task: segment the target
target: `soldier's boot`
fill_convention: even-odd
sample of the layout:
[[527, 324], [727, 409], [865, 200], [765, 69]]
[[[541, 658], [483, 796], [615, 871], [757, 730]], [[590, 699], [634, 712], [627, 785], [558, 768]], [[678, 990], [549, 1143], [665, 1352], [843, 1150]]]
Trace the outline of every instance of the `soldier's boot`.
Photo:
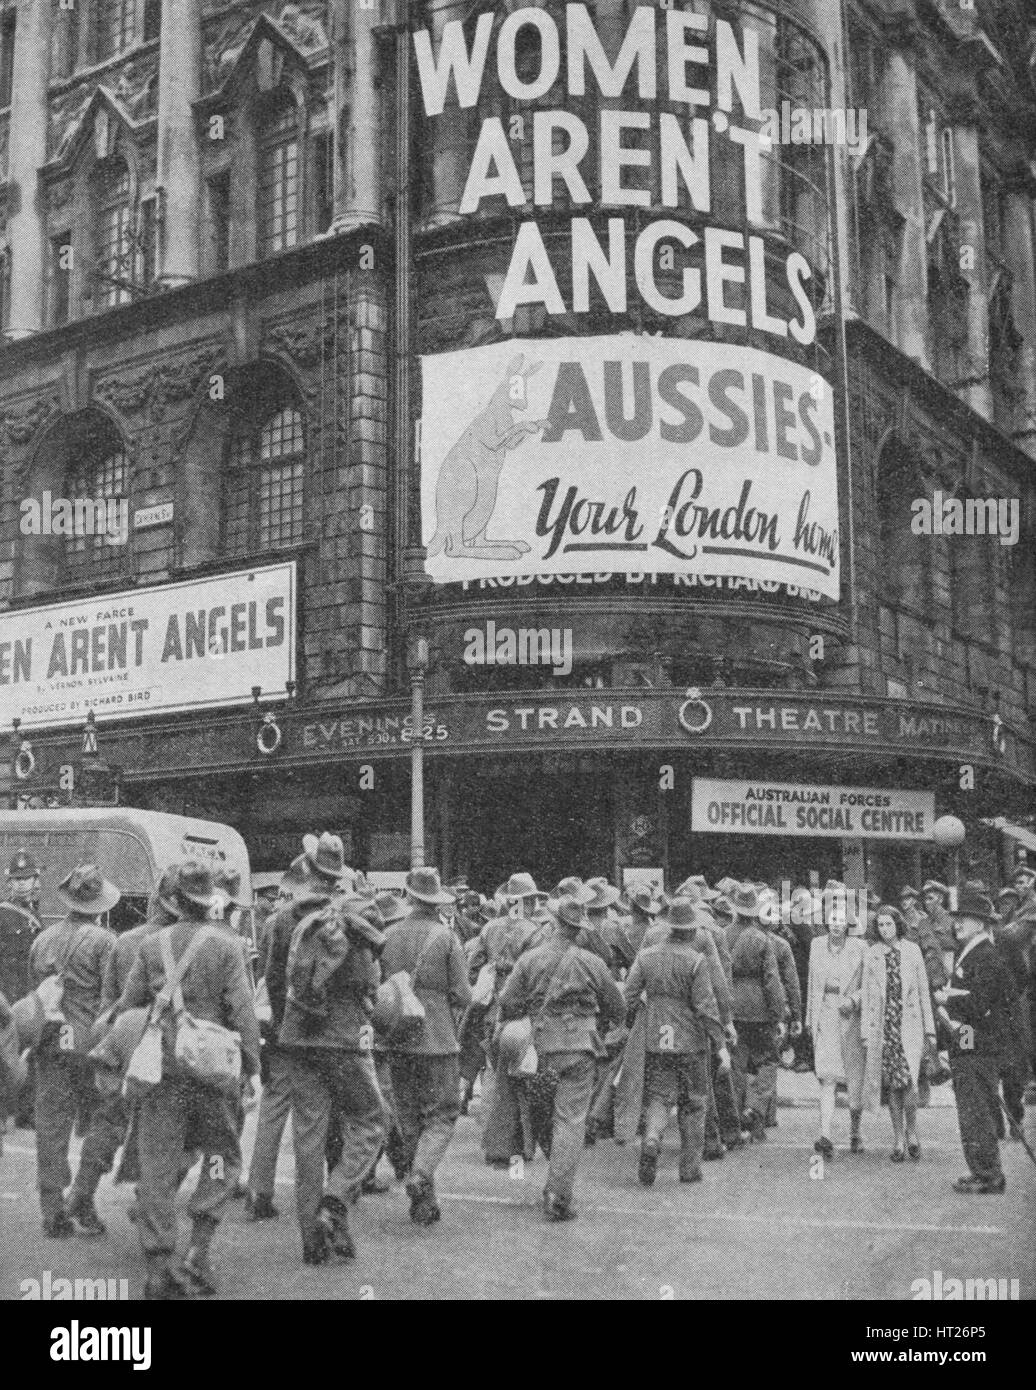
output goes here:
[[185, 1282], [174, 1270], [171, 1257], [166, 1254], [148, 1254], [147, 1259], [147, 1274], [144, 1290], [144, 1299], [150, 1301], [165, 1301], [182, 1300], [191, 1297], [191, 1291]]
[[274, 1205], [271, 1196], [266, 1194], [256, 1194], [250, 1192], [246, 1200], [245, 1211], [251, 1221], [270, 1220], [275, 1220], [279, 1218], [279, 1211]]
[[543, 1206], [545, 1220], [550, 1223], [556, 1223], [574, 1220], [577, 1214], [571, 1198], [567, 1198], [553, 1192], [549, 1189], [545, 1189], [543, 1196]]
[[81, 1165], [74, 1184], [70, 1192], [67, 1208], [68, 1214], [76, 1223], [82, 1235], [97, 1236], [106, 1234], [106, 1227], [99, 1217], [94, 1202], [94, 1195], [103, 1173], [103, 1169]]
[[354, 1259], [356, 1254], [355, 1246], [349, 1229], [347, 1207], [342, 1201], [332, 1196], [326, 1196], [320, 1203], [317, 1220], [324, 1232], [326, 1242], [332, 1253], [343, 1259]]
[[405, 1186], [410, 1202], [410, 1218], [417, 1225], [430, 1226], [440, 1219], [441, 1212], [435, 1198], [434, 1187], [430, 1178], [423, 1174], [415, 1173], [408, 1178]]
[[641, 1184], [645, 1186], [653, 1186], [656, 1177], [660, 1145], [658, 1139], [652, 1136], [648, 1136], [643, 1140], [638, 1167], [638, 1177]]
[[44, 1234], [49, 1238], [65, 1239], [75, 1235], [75, 1227], [66, 1210], [62, 1191], [45, 1190], [40, 1192], [40, 1200]]
[[183, 1271], [194, 1291], [204, 1295], [210, 1295], [219, 1291], [211, 1265], [209, 1254], [211, 1242], [218, 1223], [206, 1216], [199, 1216], [194, 1219], [190, 1245], [183, 1261]]
[[864, 1146], [861, 1134], [861, 1127], [862, 1111], [858, 1109], [850, 1109], [850, 1153], [864, 1153]]

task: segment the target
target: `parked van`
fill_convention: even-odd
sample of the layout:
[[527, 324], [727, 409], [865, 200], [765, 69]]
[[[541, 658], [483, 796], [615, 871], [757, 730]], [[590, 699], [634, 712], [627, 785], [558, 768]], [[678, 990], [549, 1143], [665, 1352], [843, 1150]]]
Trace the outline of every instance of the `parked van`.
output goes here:
[[241, 835], [228, 825], [175, 815], [128, 808], [0, 811], [0, 865], [6, 867], [17, 848], [29, 850], [40, 867], [41, 894], [38, 911], [45, 925], [63, 918], [66, 912], [55, 892], [58, 884], [74, 868], [81, 863], [96, 863], [105, 875], [119, 887], [124, 897], [110, 915], [110, 926], [119, 932], [144, 919], [148, 897], [160, 872], [171, 864], [193, 859], [205, 862], [215, 870], [240, 873], [242, 901], [250, 904], [252, 895], [248, 853]]

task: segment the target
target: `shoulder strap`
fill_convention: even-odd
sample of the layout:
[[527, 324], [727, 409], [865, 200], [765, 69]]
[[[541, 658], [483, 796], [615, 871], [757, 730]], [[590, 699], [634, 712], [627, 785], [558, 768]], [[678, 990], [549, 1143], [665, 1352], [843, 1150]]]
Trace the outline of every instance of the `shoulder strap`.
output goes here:
[[172, 947], [172, 927], [163, 928], [158, 935], [165, 973], [165, 980], [163, 986], [156, 999], [156, 1004], [160, 999], [164, 1007], [171, 1002], [176, 1012], [184, 1011], [184, 1004], [181, 983], [186, 971], [201, 945], [213, 934], [212, 929], [204, 925], [196, 930], [179, 960], [175, 962]]
[[562, 967], [565, 963], [568, 952], [564, 950], [550, 975], [546, 992], [539, 1011], [540, 1017], [546, 1013], [548, 1004], [552, 1002], [553, 992]]
[[432, 926], [423, 943], [411, 973], [411, 986], [416, 989], [418, 973], [432, 945], [444, 935], [450, 932], [450, 928], [439, 928]]
[[59, 958], [57, 973], [64, 983], [64, 975], [80, 943], [81, 936], [86, 926], [76, 926], [66, 940], [66, 948], [64, 952]]

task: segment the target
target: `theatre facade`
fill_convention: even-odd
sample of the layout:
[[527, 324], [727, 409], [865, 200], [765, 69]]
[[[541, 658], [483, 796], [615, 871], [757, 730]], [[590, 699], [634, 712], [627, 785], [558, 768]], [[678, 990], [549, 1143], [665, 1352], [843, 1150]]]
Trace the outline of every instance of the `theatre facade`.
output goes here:
[[[137, 204], [163, 192], [161, 229], [153, 254], [112, 242], [102, 272], [123, 252], [132, 273], [11, 294], [0, 401], [4, 453], [0, 716], [10, 740], [5, 793], [13, 804], [95, 796], [232, 822], [246, 836], [254, 869], [283, 868], [306, 831], [330, 827], [344, 836], [352, 863], [380, 872], [410, 865], [410, 778], [415, 732], [422, 738], [427, 858], [486, 891], [523, 867], [544, 884], [569, 873], [871, 883], [881, 893], [954, 866], [932, 838], [938, 817], [956, 815], [969, 831], [965, 851], [994, 879], [1002, 866], [988, 820], [1032, 815], [1036, 783], [1036, 562], [1032, 458], [1036, 454], [1036, 295], [1032, 243], [1036, 110], [1017, 63], [1018, 36], [1000, 11], [999, 27], [977, 10], [950, 21], [909, 3], [235, 6], [235, 24], [198, 7], [204, 42], [196, 89], [130, 111], [87, 62], [48, 95], [53, 128], [39, 180], [66, 188], [87, 219], [108, 217], [122, 159]], [[857, 146], [781, 142], [770, 113], [867, 110]], [[54, 499], [122, 499], [129, 508], [126, 540], [66, 532]], [[197, 159], [171, 202], [147, 152], [165, 120], [193, 133]], [[1010, 534], [956, 534], [942, 497], [1018, 502]], [[47, 193], [43, 249], [63, 234], [64, 203]], [[411, 717], [411, 679], [423, 682], [423, 729]], [[37, 500], [40, 530], [25, 532], [22, 503]]]

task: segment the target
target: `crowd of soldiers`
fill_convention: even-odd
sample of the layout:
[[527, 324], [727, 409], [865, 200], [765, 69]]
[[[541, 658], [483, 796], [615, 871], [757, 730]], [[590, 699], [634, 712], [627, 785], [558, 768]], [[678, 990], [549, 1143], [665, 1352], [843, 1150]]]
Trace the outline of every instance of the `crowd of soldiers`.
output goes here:
[[[777, 1120], [777, 1068], [815, 1071], [820, 1083], [820, 1154], [830, 1159], [835, 1090], [849, 1090], [851, 1152], [861, 1152], [860, 1111], [887, 1102], [894, 1124], [893, 1160], [920, 1157], [915, 1114], [928, 1086], [952, 1074], [968, 1175], [955, 1185], [962, 1192], [1002, 1191], [998, 1136], [1022, 1133], [1036, 998], [1036, 873], [1021, 865], [995, 907], [983, 885], [904, 887], [897, 907], [834, 883], [785, 895], [764, 883], [693, 876], [667, 896], [645, 882], [619, 890], [603, 878], [563, 878], [550, 893], [521, 871], [486, 898], [461, 881], [444, 888], [435, 868], [411, 869], [402, 891], [376, 891], [346, 863], [341, 839], [311, 834], [278, 885], [264, 885], [253, 906], [242, 899], [240, 880], [193, 861], [167, 867], [154, 887], [145, 922], [116, 937], [103, 923], [121, 895], [97, 865], [81, 864], [59, 884], [65, 919], [42, 929], [31, 904], [39, 870], [28, 853], [16, 853], [8, 872], [11, 902], [0, 912], [0, 965], [28, 944], [28, 980], [8, 968], [0, 981], [0, 1093], [5, 1069], [11, 1097], [34, 1088], [39, 1200], [47, 1236], [104, 1235], [94, 1193], [122, 1150], [116, 1180], [136, 1183], [133, 1218], [147, 1265], [145, 1296], [163, 1300], [216, 1292], [210, 1249], [225, 1203], [240, 1193], [253, 1221], [274, 1220], [277, 1163], [287, 1119], [291, 1118], [301, 1258], [312, 1266], [355, 1256], [349, 1208], [362, 1195], [384, 1191], [382, 1156], [405, 1187], [412, 1222], [428, 1228], [441, 1218], [435, 1179], [459, 1118], [478, 1096], [485, 1163], [497, 1168], [547, 1155], [542, 1215], [551, 1224], [575, 1218], [574, 1183], [584, 1147], [606, 1140], [638, 1146], [636, 1174], [645, 1187], [657, 1181], [664, 1132], [675, 1108], [680, 1141], [679, 1182], [700, 1183], [703, 1165], [764, 1139]], [[181, 1183], [197, 1164], [188, 1247], [177, 1256], [176, 1199]], [[259, 1104], [248, 1182], [242, 1180], [241, 1138], [246, 1111]], [[76, 1117], [84, 1136], [75, 1177], [68, 1164]], [[203, 1075], [191, 1042], [218, 1068]]]

